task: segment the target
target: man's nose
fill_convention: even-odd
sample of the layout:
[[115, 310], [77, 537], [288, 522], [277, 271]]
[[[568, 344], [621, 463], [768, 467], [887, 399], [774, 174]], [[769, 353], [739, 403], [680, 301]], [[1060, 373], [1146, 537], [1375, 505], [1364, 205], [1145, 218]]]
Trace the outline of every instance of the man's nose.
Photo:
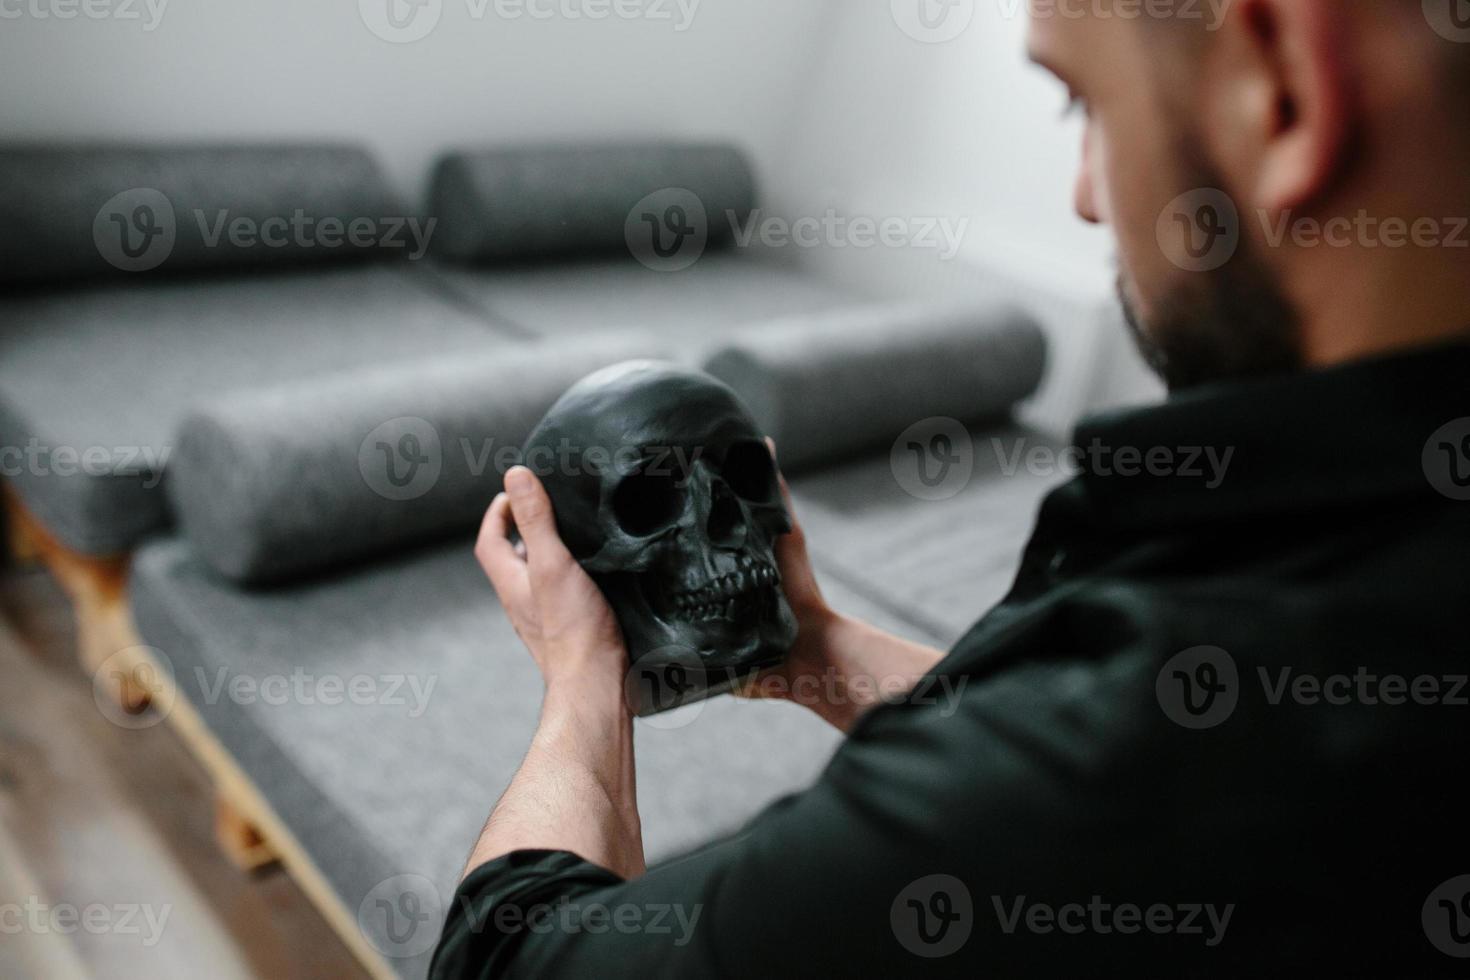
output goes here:
[[1074, 207], [1078, 215], [1085, 221], [1091, 224], [1100, 224], [1104, 221], [1097, 205], [1096, 194], [1092, 175], [1093, 171], [1091, 156], [1090, 136], [1084, 135], [1081, 158], [1074, 186]]

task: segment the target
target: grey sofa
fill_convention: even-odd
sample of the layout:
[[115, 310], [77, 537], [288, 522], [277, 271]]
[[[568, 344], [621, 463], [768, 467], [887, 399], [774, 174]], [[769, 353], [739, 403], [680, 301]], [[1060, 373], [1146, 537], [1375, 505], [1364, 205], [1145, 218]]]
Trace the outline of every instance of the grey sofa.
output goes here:
[[[478, 450], [517, 444], [563, 387], [594, 366], [637, 355], [699, 362], [743, 392], [778, 440], [826, 594], [836, 607], [923, 642], [947, 646], [1006, 589], [1037, 502], [1055, 477], [1008, 468], [1007, 452], [1053, 443], [1008, 421], [1010, 406], [1037, 387], [1045, 354], [1035, 327], [1010, 310], [885, 305], [738, 247], [712, 224], [692, 265], [671, 271], [629, 239], [637, 204], [670, 188], [692, 192], [712, 212], [748, 210], [756, 199], [748, 168], [728, 149], [645, 147], [574, 151], [558, 148], [451, 155], [437, 173], [432, 208], [446, 223], [433, 263], [384, 260], [373, 254], [225, 257], [180, 239], [177, 267], [122, 275], [82, 247], [23, 263], [0, 307], [0, 444], [153, 449], [136, 472], [116, 464], [77, 476], [26, 474], [11, 481], [27, 506], [73, 548], [96, 555], [134, 549], [128, 599], [137, 634], [208, 731], [265, 799], [380, 963], [405, 978], [422, 976], [467, 846], [522, 756], [538, 710], [540, 682], [470, 554], [471, 533], [504, 468]], [[727, 831], [819, 774], [838, 737], [804, 710], [719, 698], [638, 724], [640, 799], [650, 860], [666, 859]], [[24, 194], [0, 183], [0, 211], [41, 225], [62, 213], [74, 239], [116, 188], [158, 187], [182, 210], [229, 205], [228, 193], [164, 151], [14, 150], [0, 151], [0, 167], [31, 175]], [[949, 415], [973, 425], [973, 472], [952, 497], [924, 500], [903, 488], [890, 447], [907, 423]], [[336, 161], [320, 211], [381, 214], [391, 207], [371, 166], [312, 149]], [[402, 449], [434, 464], [427, 484], [381, 482]], [[319, 177], [305, 159], [293, 163], [283, 199], [236, 205], [266, 216]], [[196, 158], [243, 181], [271, 161], [249, 153]], [[94, 190], [35, 207], [56, 183], [80, 182]], [[424, 915], [405, 931], [391, 910], [411, 907]]]
[[[209, 567], [186, 538], [161, 538], [144, 545], [134, 560], [132, 606], [140, 637], [165, 658], [180, 687], [313, 859], [372, 947], [403, 977], [421, 978], [469, 844], [523, 756], [539, 710], [540, 680], [473, 559], [467, 538], [283, 587], [243, 590]], [[894, 484], [886, 452], [795, 477], [796, 506], [811, 539], [821, 587], [835, 607], [915, 640], [945, 648], [1005, 592], [1047, 477], [1006, 475], [988, 461], [960, 495], [933, 506], [915, 501]], [[638, 724], [639, 799], [649, 860], [662, 861], [735, 829], [769, 803], [812, 782], [837, 744], [838, 734], [801, 707], [721, 698]], [[238, 677], [254, 683], [297, 677], [307, 699], [219, 696]], [[365, 703], [326, 702], [324, 678], [364, 684]], [[430, 918], [409, 930], [378, 902], [419, 908]], [[985, 430], [982, 437], [1038, 442], [1033, 434], [1006, 428]]]
[[[641, 329], [673, 340], [690, 355], [725, 332], [770, 317], [871, 304], [871, 298], [733, 248], [727, 234], [708, 234], [697, 264], [672, 276], [631, 257], [624, 224], [635, 203], [675, 181], [700, 187], [714, 212], [753, 206], [753, 178], [739, 153], [722, 147], [659, 145], [508, 150], [448, 155], [435, 176], [430, 217], [417, 218], [388, 188], [372, 158], [357, 148], [332, 146], [0, 146], [0, 443], [25, 455], [4, 472], [22, 501], [63, 544], [86, 555], [123, 554], [172, 521], [162, 485], [175, 430], [194, 402], [222, 391], [292, 383], [360, 366], [406, 364], [457, 351], [472, 353], [579, 333]], [[156, 227], [163, 258], [142, 268], [119, 249], [125, 239], [140, 249]], [[373, 231], [358, 241], [338, 230], [324, 245], [320, 230], [329, 219], [345, 229], [364, 221]], [[410, 261], [414, 221], [435, 260]], [[299, 214], [310, 222], [305, 237], [278, 224]], [[234, 221], [258, 234], [236, 239]], [[502, 207], [520, 209], [503, 221]]]
[[[170, 522], [162, 482], [176, 426], [200, 396], [268, 382], [302, 381], [346, 366], [399, 363], [432, 352], [494, 348], [516, 338], [442, 297], [439, 283], [395, 251], [367, 247], [235, 246], [227, 235], [208, 239], [221, 213], [256, 224], [300, 210], [316, 219], [377, 221], [404, 213], [365, 152], [339, 147], [9, 147], [0, 147], [0, 287], [0, 444], [27, 454], [4, 471], [25, 506], [65, 545], [89, 556], [124, 553]], [[150, 221], [176, 229], [172, 247], [157, 267], [128, 272], [109, 264], [113, 215], [132, 221], [139, 207], [149, 207]], [[136, 189], [155, 191], [169, 203], [171, 219], [160, 204], [108, 203]]]
[[635, 329], [661, 337], [692, 358], [738, 329], [772, 318], [858, 308], [874, 303], [874, 296], [818, 278], [782, 256], [744, 241], [739, 234], [760, 204], [756, 180], [744, 156], [724, 145], [631, 144], [585, 147], [557, 145], [448, 153], [435, 169], [430, 209], [442, 219], [434, 251], [447, 284], [468, 302], [500, 323], [530, 336], [553, 339], [574, 335]]

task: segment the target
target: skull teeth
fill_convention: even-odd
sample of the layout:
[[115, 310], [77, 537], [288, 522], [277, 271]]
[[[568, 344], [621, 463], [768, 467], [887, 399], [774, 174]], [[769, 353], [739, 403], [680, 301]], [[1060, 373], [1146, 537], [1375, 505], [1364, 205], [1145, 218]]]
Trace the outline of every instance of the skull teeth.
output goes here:
[[742, 569], [714, 580], [704, 587], [675, 595], [674, 602], [677, 610], [684, 618], [695, 621], [736, 618], [739, 598], [760, 590], [779, 585], [779, 575], [773, 567], [742, 559]]

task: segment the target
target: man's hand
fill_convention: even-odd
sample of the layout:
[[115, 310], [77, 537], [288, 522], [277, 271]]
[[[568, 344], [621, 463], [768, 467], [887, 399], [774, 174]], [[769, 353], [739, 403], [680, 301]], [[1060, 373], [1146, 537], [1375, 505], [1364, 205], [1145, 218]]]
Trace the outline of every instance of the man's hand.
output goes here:
[[[895, 637], [865, 623], [836, 613], [827, 603], [816, 580], [803, 531], [796, 516], [789, 488], [783, 476], [779, 478], [785, 506], [793, 524], [792, 532], [777, 539], [775, 550], [784, 592], [800, 627], [796, 641], [784, 664], [762, 673], [736, 692], [745, 697], [785, 699], [809, 708], [836, 727], [846, 732], [874, 705], [907, 692], [943, 656], [943, 652]], [[774, 442], [766, 440], [775, 457]]]
[[[623, 692], [628, 657], [614, 613], [599, 590], [559, 539], [550, 498], [534, 474], [520, 466], [506, 474], [507, 493], [497, 497], [486, 514], [475, 550], [515, 628], [540, 669], [547, 686], [540, 722], [523, 764], [490, 817], [470, 857], [465, 874], [484, 863], [520, 850], [564, 850], [629, 878], [642, 873], [644, 864], [634, 770], [632, 716]], [[519, 531], [520, 545], [511, 541], [512, 530]]]
[[[538, 666], [550, 689], [568, 685], [607, 684], [621, 696], [627, 667], [627, 653], [615, 615], [598, 587], [576, 561], [558, 536], [551, 501], [539, 479], [525, 467], [515, 467], [505, 477], [506, 493], [498, 496], [487, 511], [476, 547], [476, 556], [495, 589], [515, 629]], [[519, 531], [520, 545], [511, 542], [511, 529]]]

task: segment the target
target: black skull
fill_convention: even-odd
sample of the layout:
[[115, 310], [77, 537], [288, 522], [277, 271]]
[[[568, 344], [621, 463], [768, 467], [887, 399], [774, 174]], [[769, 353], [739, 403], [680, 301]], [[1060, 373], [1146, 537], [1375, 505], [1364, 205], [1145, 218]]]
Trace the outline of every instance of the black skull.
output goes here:
[[661, 362], [637, 361], [604, 369], [575, 384], [552, 408], [528, 439], [523, 462], [540, 476], [552, 500], [561, 537], [607, 597], [619, 620], [634, 668], [654, 688], [643, 692], [639, 711], [646, 714], [725, 690], [746, 675], [781, 662], [796, 637], [796, 621], [781, 589], [773, 548], [776, 537], [791, 530], [772, 457], [752, 417], [731, 389], [704, 373]]

